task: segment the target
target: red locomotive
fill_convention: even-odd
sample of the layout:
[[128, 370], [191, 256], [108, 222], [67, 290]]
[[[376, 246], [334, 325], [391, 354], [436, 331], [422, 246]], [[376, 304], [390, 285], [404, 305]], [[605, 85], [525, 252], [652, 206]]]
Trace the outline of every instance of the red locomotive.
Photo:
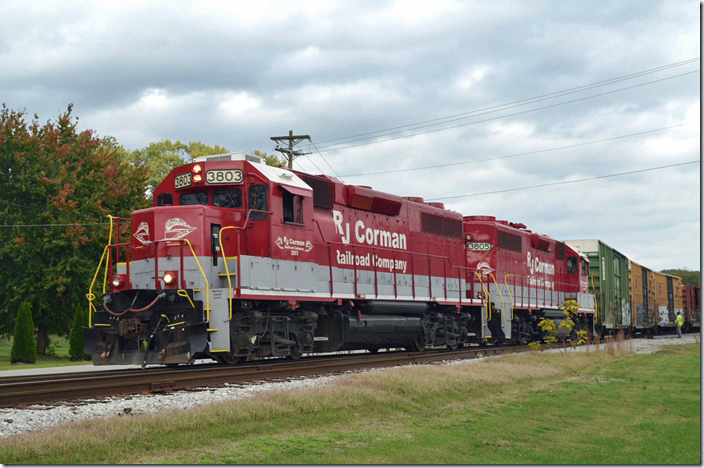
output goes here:
[[211, 357], [227, 365], [247, 357], [299, 357], [303, 354], [351, 349], [406, 348], [420, 350], [434, 346], [455, 348], [466, 344], [511, 341], [520, 343], [538, 337], [536, 322], [541, 316], [562, 317], [559, 307], [566, 298], [579, 301], [581, 326], [591, 327], [594, 313], [593, 300], [587, 289], [588, 261], [564, 243], [526, 230], [525, 226], [478, 216], [465, 217], [436, 203], [383, 193], [364, 186], [345, 185], [336, 178], [269, 166], [256, 157], [242, 153], [203, 157], [173, 170], [154, 191], [154, 207], [132, 213], [130, 242], [109, 241], [99, 268], [105, 267], [104, 284], [111, 277], [109, 292], [104, 285], [102, 301], [89, 292], [91, 311], [85, 348], [96, 364], [188, 363], [199, 357]]

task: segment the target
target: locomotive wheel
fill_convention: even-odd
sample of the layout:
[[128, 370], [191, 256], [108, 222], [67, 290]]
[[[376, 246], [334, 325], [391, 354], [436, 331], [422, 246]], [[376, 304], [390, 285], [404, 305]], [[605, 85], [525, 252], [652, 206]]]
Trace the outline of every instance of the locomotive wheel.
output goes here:
[[291, 347], [289, 357], [293, 360], [297, 360], [301, 358], [302, 356], [302, 351], [296, 345], [295, 347]]
[[452, 344], [447, 344], [446, 347], [450, 350], [452, 351], [456, 351], [460, 346], [460, 344], [458, 343], [454, 343]]
[[413, 351], [421, 352], [425, 350], [426, 349], [426, 345], [422, 335], [419, 335], [414, 342], [412, 348]]
[[375, 354], [378, 353], [380, 348], [376, 347], [370, 347], [372, 348], [368, 348], [368, 350], [371, 354]]
[[225, 352], [227, 353], [219, 353], [215, 354], [215, 358], [220, 364], [228, 366], [232, 366], [238, 363], [241, 357], [231, 354], [233, 353]]

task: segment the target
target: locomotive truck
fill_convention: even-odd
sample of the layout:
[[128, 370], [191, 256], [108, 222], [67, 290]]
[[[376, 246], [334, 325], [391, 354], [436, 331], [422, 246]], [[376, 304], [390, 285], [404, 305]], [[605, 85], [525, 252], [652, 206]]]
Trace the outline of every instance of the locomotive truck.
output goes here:
[[171, 171], [153, 192], [153, 207], [132, 212], [127, 239], [119, 239], [127, 220], [111, 217], [111, 234], [88, 292], [90, 325], [85, 329], [85, 350], [96, 364], [181, 364], [208, 357], [228, 366], [244, 359], [267, 357], [299, 358], [305, 353], [321, 353], [345, 350], [414, 349], [510, 342], [522, 343], [541, 337], [536, 323], [543, 317], [562, 319], [561, 304], [570, 298], [579, 302], [578, 326], [590, 330], [594, 325], [595, 304], [588, 287], [589, 259], [564, 243], [529, 230], [523, 224], [511, 223], [488, 216], [465, 216], [418, 197], [401, 197], [358, 185], [346, 185], [336, 178], [266, 165], [260, 158], [243, 152], [197, 158]]

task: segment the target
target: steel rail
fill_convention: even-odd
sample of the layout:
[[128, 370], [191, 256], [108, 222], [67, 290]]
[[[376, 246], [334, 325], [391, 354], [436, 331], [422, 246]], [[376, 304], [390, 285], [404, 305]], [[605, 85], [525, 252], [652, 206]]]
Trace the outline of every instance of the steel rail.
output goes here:
[[126, 394], [167, 392], [201, 387], [305, 376], [337, 373], [350, 370], [387, 367], [408, 364], [420, 364], [440, 361], [472, 358], [528, 351], [527, 345], [506, 347], [473, 347], [456, 350], [433, 350], [422, 352], [407, 352], [403, 351], [374, 354], [335, 355], [307, 357], [299, 360], [263, 360], [230, 367], [215, 365], [182, 366], [177, 368], [121, 369], [114, 371], [95, 371], [8, 377], [0, 378], [0, 407], [10, 407], [31, 404], [49, 404], [60, 401], [74, 401], [87, 398], [98, 398]]

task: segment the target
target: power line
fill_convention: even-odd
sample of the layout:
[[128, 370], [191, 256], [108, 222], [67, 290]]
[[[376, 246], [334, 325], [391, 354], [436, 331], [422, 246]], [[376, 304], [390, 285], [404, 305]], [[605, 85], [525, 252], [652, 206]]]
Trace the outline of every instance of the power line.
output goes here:
[[[333, 172], [341, 181], [343, 179], [342, 178], [328, 161], [318, 149], [314, 142], [310, 139], [311, 145], [315, 148], [316, 152], [320, 155], [323, 160]], [[323, 173], [322, 170], [321, 173]]]
[[598, 87], [654, 73], [676, 67], [697, 62], [699, 57], [690, 59], [621, 76], [604, 80], [589, 84], [549, 93], [508, 103], [500, 104], [484, 108], [452, 115], [399, 126], [387, 128], [382, 130], [358, 134], [346, 137], [342, 137], [323, 141], [318, 143], [326, 143], [343, 140], [350, 140], [340, 143], [333, 145], [323, 145], [323, 148], [359, 141], [350, 139], [371, 135], [382, 136], [392, 130], [397, 130], [401, 129], [412, 130], [421, 125], [439, 121], [438, 125], [448, 119], [453, 119], [457, 117], [465, 116], [494, 109], [514, 107], [519, 104], [524, 103], [529, 103], [528, 101], [538, 102], [547, 99], [557, 97]]
[[0, 228], [13, 228], [36, 227], [56, 227], [79, 226], [107, 226], [111, 223], [61, 223], [59, 224], [22, 224], [4, 225], [0, 225]]
[[523, 190], [551, 186], [562, 185], [587, 181], [608, 178], [658, 170], [691, 164], [699, 163], [699, 160], [691, 161], [656, 167], [636, 170], [619, 173], [610, 174], [580, 179], [542, 184], [515, 188], [498, 190], [494, 191], [462, 195], [450, 196], [427, 199], [429, 201], [444, 200], [471, 197], [478, 196]]
[[322, 173], [323, 175], [324, 171], [320, 169], [314, 161], [306, 155], [303, 156], [306, 158], [307, 162], [308, 161], [318, 170], [321, 175]]
[[453, 129], [475, 124], [533, 112], [576, 102], [582, 101], [611, 94], [672, 79], [699, 72], [701, 70], [697, 69], [692, 71], [656, 80], [618, 89], [580, 98], [575, 99], [526, 110], [475, 121], [437, 129], [389, 138], [363, 143], [322, 150], [326, 152], [335, 151], [401, 139]]
[[632, 137], [674, 128], [686, 125], [685, 123], [671, 126], [658, 128], [630, 134], [579, 143], [568, 145], [532, 151], [482, 159], [466, 160], [457, 162], [411, 168], [372, 172], [356, 174], [345, 175], [345, 177], [356, 177], [374, 175], [425, 170], [461, 165], [505, 159], [554, 151], [583, 146], [598, 143]]

